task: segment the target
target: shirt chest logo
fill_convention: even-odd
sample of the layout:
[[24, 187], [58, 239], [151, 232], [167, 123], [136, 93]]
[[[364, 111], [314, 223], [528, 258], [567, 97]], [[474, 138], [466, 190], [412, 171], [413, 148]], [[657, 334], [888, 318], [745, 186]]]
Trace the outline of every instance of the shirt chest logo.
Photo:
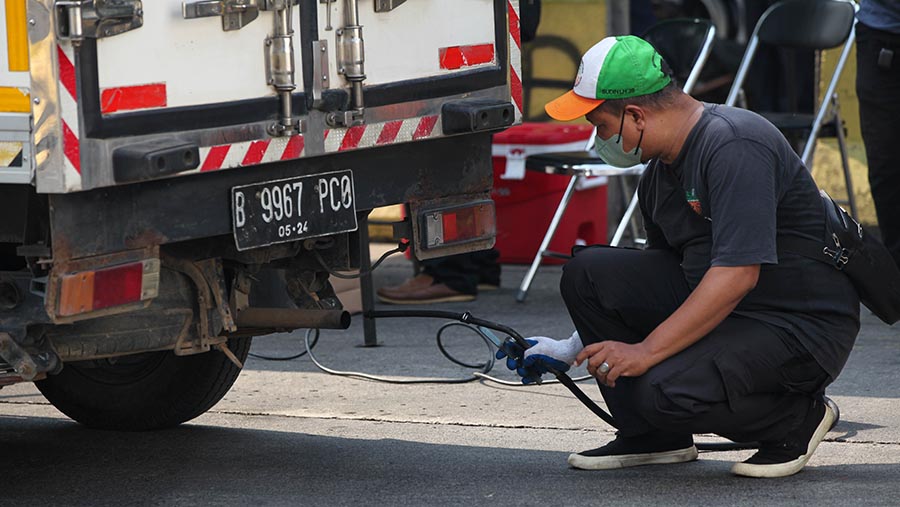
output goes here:
[[701, 203], [698, 197], [697, 197], [695, 189], [691, 189], [685, 193], [686, 200], [691, 207], [693, 211], [697, 214], [701, 216], [703, 211]]

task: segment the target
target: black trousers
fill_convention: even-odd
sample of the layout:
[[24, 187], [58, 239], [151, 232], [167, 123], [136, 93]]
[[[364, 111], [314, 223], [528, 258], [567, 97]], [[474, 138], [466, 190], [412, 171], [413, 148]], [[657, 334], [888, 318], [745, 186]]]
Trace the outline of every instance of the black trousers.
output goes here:
[[[600, 390], [623, 436], [635, 436], [653, 432], [664, 432], [685, 434], [714, 433], [738, 442], [780, 441], [803, 420], [815, 398], [824, 392], [830, 377], [793, 337], [785, 331], [749, 318], [731, 315], [700, 341], [655, 366], [642, 376], [617, 379], [614, 389], [600, 384]], [[561, 292], [576, 328], [585, 344], [608, 340], [636, 343], [641, 341], [680, 306], [690, 292], [676, 255], [667, 251], [593, 247], [581, 251], [565, 265], [561, 283]]]
[[422, 262], [423, 272], [431, 276], [439, 283], [444, 283], [450, 288], [465, 294], [477, 294], [477, 286], [480, 282], [498, 286], [500, 282], [501, 266], [498, 262], [499, 252], [495, 249], [485, 250], [427, 260]]
[[[900, 265], [900, 170], [894, 152], [900, 133], [900, 34], [894, 34], [872, 29], [860, 23], [857, 27], [857, 78], [856, 85], [859, 102], [861, 129], [868, 162], [868, 176], [882, 238], [898, 265]], [[881, 50], [894, 53], [892, 59]]]

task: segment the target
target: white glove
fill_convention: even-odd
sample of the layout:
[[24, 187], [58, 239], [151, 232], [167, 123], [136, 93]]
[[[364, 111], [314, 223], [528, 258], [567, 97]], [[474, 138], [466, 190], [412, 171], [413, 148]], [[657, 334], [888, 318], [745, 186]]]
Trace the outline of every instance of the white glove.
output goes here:
[[583, 345], [577, 330], [568, 339], [560, 340], [542, 336], [538, 336], [526, 338], [526, 340], [537, 342], [533, 346], [525, 350], [524, 357], [526, 359], [530, 356], [537, 354], [551, 358], [571, 366], [575, 361], [578, 354], [583, 348]]

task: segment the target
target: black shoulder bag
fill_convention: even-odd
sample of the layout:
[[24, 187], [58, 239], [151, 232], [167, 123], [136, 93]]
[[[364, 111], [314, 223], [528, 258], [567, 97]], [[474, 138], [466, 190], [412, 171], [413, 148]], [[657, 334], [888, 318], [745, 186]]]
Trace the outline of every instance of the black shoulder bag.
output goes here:
[[875, 237], [867, 233], [862, 226], [824, 192], [820, 191], [825, 214], [826, 236], [823, 243], [811, 240], [793, 237], [779, 237], [779, 244], [784, 250], [826, 263], [848, 275], [858, 293], [861, 302], [883, 321], [890, 325], [900, 320], [900, 270], [885, 246]]

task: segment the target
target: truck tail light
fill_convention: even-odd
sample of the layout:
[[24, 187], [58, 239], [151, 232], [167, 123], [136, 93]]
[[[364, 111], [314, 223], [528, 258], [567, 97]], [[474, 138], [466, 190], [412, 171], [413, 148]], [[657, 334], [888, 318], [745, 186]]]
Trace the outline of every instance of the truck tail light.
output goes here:
[[423, 225], [421, 229], [424, 235], [422, 244], [427, 248], [435, 248], [486, 240], [496, 237], [496, 230], [495, 209], [493, 201], [487, 200], [450, 208], [431, 210], [426, 211], [423, 215]]
[[58, 316], [63, 317], [92, 312], [104, 309], [152, 299], [158, 295], [159, 287], [160, 261], [156, 259], [150, 259], [100, 269], [68, 273], [61, 277]]

